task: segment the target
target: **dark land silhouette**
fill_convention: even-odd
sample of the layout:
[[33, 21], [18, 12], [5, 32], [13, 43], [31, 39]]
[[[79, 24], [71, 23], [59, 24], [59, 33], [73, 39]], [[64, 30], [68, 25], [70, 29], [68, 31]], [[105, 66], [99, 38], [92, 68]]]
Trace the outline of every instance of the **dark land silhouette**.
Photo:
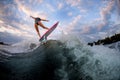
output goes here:
[[0, 42], [0, 45], [11, 45], [4, 42]]
[[113, 43], [120, 41], [120, 33], [118, 34], [116, 34], [110, 37], [107, 37], [104, 39], [99, 40], [95, 42], [96, 41], [89, 43], [87, 44], [91, 46], [98, 45], [102, 45], [100, 44], [105, 45]]

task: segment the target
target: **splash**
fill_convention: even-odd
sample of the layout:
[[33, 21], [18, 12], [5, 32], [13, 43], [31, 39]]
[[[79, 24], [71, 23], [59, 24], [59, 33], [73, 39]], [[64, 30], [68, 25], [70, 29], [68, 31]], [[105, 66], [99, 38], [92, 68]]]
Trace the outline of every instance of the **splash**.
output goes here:
[[62, 59], [64, 59], [60, 69], [58, 69], [56, 73], [63, 78], [60, 80], [114, 80], [112, 79], [119, 80], [120, 78], [120, 74], [119, 76], [120, 70], [120, 55], [118, 50], [117, 52], [115, 48], [113, 49], [100, 45], [102, 46], [98, 46], [90, 47], [89, 46], [82, 44], [82, 42], [76, 37], [75, 39], [75, 36], [70, 36], [70, 38], [66, 37], [68, 39], [62, 38], [63, 43], [64, 41], [65, 46], [67, 49], [66, 53], [63, 53], [63, 55]]
[[[3, 80], [6, 80], [9, 76], [9, 79], [14, 80], [12, 79], [21, 80], [45, 80], [119, 80], [120, 78], [120, 54], [119, 50], [114, 49], [116, 48], [110, 48], [105, 46], [99, 45], [101, 46], [95, 46], [91, 47], [87, 45], [82, 42], [81, 38], [78, 37], [73, 35], [62, 35], [60, 39], [59, 37], [59, 40], [49, 40], [44, 44], [42, 44], [33, 50], [29, 52], [26, 52], [26, 54], [21, 54], [24, 52], [20, 52], [21, 55], [16, 55], [8, 58], [8, 61], [6, 61], [2, 63], [0, 63], [0, 70], [2, 70], [3, 77], [6, 78]], [[4, 72], [7, 70], [11, 70], [11, 72]], [[24, 45], [28, 45], [27, 43]], [[4, 68], [2, 67], [3, 65], [4, 67]], [[15, 46], [17, 45], [12, 45]], [[13, 75], [14, 73], [14, 77]], [[1, 74], [0, 76], [1, 78]]]
[[20, 42], [12, 44], [13, 45], [0, 45], [0, 49], [6, 51], [10, 53], [24, 53], [22, 52], [26, 53], [32, 51], [37, 48], [40, 44], [39, 42], [32, 39], [30, 40], [24, 40]]

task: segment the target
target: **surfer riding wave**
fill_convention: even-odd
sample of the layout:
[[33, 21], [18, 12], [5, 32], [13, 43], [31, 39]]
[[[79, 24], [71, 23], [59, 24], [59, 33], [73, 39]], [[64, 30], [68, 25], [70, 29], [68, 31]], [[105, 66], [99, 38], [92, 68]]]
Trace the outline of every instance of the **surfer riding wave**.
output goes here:
[[41, 21], [45, 21], [48, 22], [49, 20], [38, 18], [40, 17], [37, 17], [29, 16], [35, 20], [35, 22], [34, 26], [37, 32], [39, 37], [41, 38], [40, 31], [39, 33], [38, 25], [45, 29], [50, 29], [48, 28], [47, 27], [43, 25]]

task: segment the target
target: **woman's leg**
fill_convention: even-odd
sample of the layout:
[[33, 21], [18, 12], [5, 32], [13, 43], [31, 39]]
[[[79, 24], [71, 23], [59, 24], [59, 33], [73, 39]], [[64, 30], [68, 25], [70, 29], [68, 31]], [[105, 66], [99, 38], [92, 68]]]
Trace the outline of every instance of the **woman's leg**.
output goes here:
[[45, 29], [50, 29], [46, 27], [39, 21], [38, 23], [41, 27]]
[[36, 24], [34, 25], [39, 37], [41, 38], [38, 27], [38, 25]]

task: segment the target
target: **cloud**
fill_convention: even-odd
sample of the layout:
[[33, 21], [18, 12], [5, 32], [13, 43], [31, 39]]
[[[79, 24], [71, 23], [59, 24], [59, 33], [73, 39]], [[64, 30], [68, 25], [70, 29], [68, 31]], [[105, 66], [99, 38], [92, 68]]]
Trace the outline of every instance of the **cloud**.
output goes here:
[[31, 32], [33, 29], [32, 25], [30, 25], [23, 23], [24, 24], [20, 23], [17, 22], [13, 21], [12, 21], [12, 24], [14, 24], [14, 26], [19, 26], [19, 30], [29, 32]]
[[[42, 0], [37, 0], [38, 3], [42, 3], [44, 1]], [[33, 1], [34, 0], [32, 0], [32, 1]]]
[[100, 23], [99, 23], [97, 28], [99, 29], [97, 30], [100, 30], [108, 24], [110, 23], [108, 22], [111, 17], [111, 14], [113, 9], [114, 3], [116, 1], [112, 0], [111, 1], [110, 0], [106, 6], [101, 8], [100, 11], [100, 18], [98, 18], [94, 21], [97, 22], [102, 22]]
[[0, 24], [3, 24], [5, 22], [1, 20], [0, 19]]
[[81, 18], [81, 15], [76, 15], [78, 16], [74, 17], [74, 18], [68, 25], [67, 24], [66, 31], [69, 32], [75, 28], [78, 24]]
[[[89, 1], [81, 0], [65, 0], [68, 5], [70, 5], [70, 6], [80, 10], [80, 12], [84, 12], [83, 13], [87, 12], [87, 7], [89, 5], [91, 5], [87, 2], [92, 2], [88, 0]], [[85, 5], [87, 4], [87, 5], [86, 7]], [[93, 3], [93, 5], [94, 5], [94, 4]]]
[[110, 17], [110, 13], [113, 8], [114, 4], [114, 1], [113, 0], [109, 2], [107, 6], [102, 8], [100, 12], [101, 18], [101, 19], [106, 21], [108, 17], [106, 16], [109, 15]]
[[[4, 0], [2, 0], [0, 4], [0, 8], [1, 8], [0, 12], [0, 16], [1, 20], [6, 19], [6, 16], [8, 20], [9, 16], [13, 16], [14, 18], [13, 13], [16, 8], [16, 6], [12, 4], [10, 4], [8, 3], [7, 5], [7, 1], [5, 4]], [[15, 14], [14, 13], [14, 15], [15, 15]]]
[[[104, 36], [109, 35], [105, 32], [103, 31], [109, 31], [110, 30], [109, 25], [110, 24], [109, 20], [111, 19], [111, 15], [113, 11], [115, 5], [115, 1], [113, 0], [109, 0], [111, 1], [108, 1], [107, 5], [101, 8], [99, 14], [100, 14], [100, 18], [94, 19], [96, 20], [92, 22], [92, 25], [88, 25], [84, 26], [83, 27], [81, 30], [81, 34], [92, 34], [96, 35], [96, 38], [98, 34], [99, 38], [106, 37]], [[104, 35], [102, 34], [100, 33], [104, 33]]]
[[[22, 37], [32, 37], [33, 35], [28, 32], [27, 33], [27, 29], [25, 30], [18, 29], [12, 26], [4, 24], [1, 24], [0, 31], [0, 32], [4, 32], [15, 35], [15, 36]], [[22, 26], [25, 27], [23, 28], [22, 29], [26, 28], [26, 26]], [[18, 24], [18, 26], [19, 26], [19, 25]], [[29, 28], [28, 29], [29, 31]], [[31, 30], [32, 32], [32, 29]]]
[[46, 5], [49, 10], [53, 12], [55, 11], [55, 9], [52, 5], [47, 3]]
[[117, 4], [118, 10], [118, 17], [119, 19], [117, 20], [120, 20], [120, 0], [117, 0]]
[[81, 30], [80, 34], [84, 34], [89, 33], [91, 29], [89, 25], [84, 26], [82, 28], [82, 32]]
[[0, 32], [0, 41], [8, 43], [15, 43], [19, 42], [23, 40], [23, 37], [19, 37], [14, 35], [15, 34], [11, 34], [6, 32]]
[[106, 24], [107, 26], [107, 22], [103, 22], [99, 24], [98, 23], [97, 30], [99, 31], [104, 27], [105, 27]]
[[15, 0], [16, 5], [17, 4], [19, 11], [21, 11], [25, 13], [26, 15], [30, 15], [32, 13], [29, 7], [27, 7], [23, 4], [22, 4], [20, 0]]
[[28, 3], [33, 4], [39, 3], [39, 4], [43, 3], [43, 0], [33, 0], [35, 1], [31, 0], [27, 0]]
[[81, 0], [66, 0], [66, 3], [71, 5], [72, 6], [79, 6], [77, 5], [81, 4]]
[[82, 9], [81, 7], [80, 12], [85, 13], [88, 11], [86, 9]]
[[58, 3], [58, 9], [62, 9], [63, 8], [63, 4], [62, 3]]
[[[39, 17], [40, 16], [42, 18], [46, 18], [47, 16], [47, 14], [41, 11], [36, 11], [32, 10], [32, 8], [27, 6], [26, 4], [22, 4], [22, 1], [18, 0], [15, 0], [16, 3], [20, 12], [22, 11], [22, 12], [28, 16], [33, 15], [31, 16]], [[40, 3], [42, 3], [42, 0], [36, 1], [38, 0], [35, 0], [37, 5], [38, 1]]]
[[68, 16], [72, 16], [74, 14], [72, 12], [68, 12]]
[[[23, 17], [21, 14], [21, 13], [18, 12], [18, 8], [14, 1], [14, 0], [13, 1], [11, 0], [13, 2], [11, 3], [8, 1], [3, 2], [2, 4], [0, 3], [1, 10], [0, 11], [0, 19], [5, 22], [3, 23], [6, 24], [13, 25], [11, 23], [13, 22], [11, 21], [22, 22], [24, 18]], [[5, 1], [3, 0], [0, 2]]]

